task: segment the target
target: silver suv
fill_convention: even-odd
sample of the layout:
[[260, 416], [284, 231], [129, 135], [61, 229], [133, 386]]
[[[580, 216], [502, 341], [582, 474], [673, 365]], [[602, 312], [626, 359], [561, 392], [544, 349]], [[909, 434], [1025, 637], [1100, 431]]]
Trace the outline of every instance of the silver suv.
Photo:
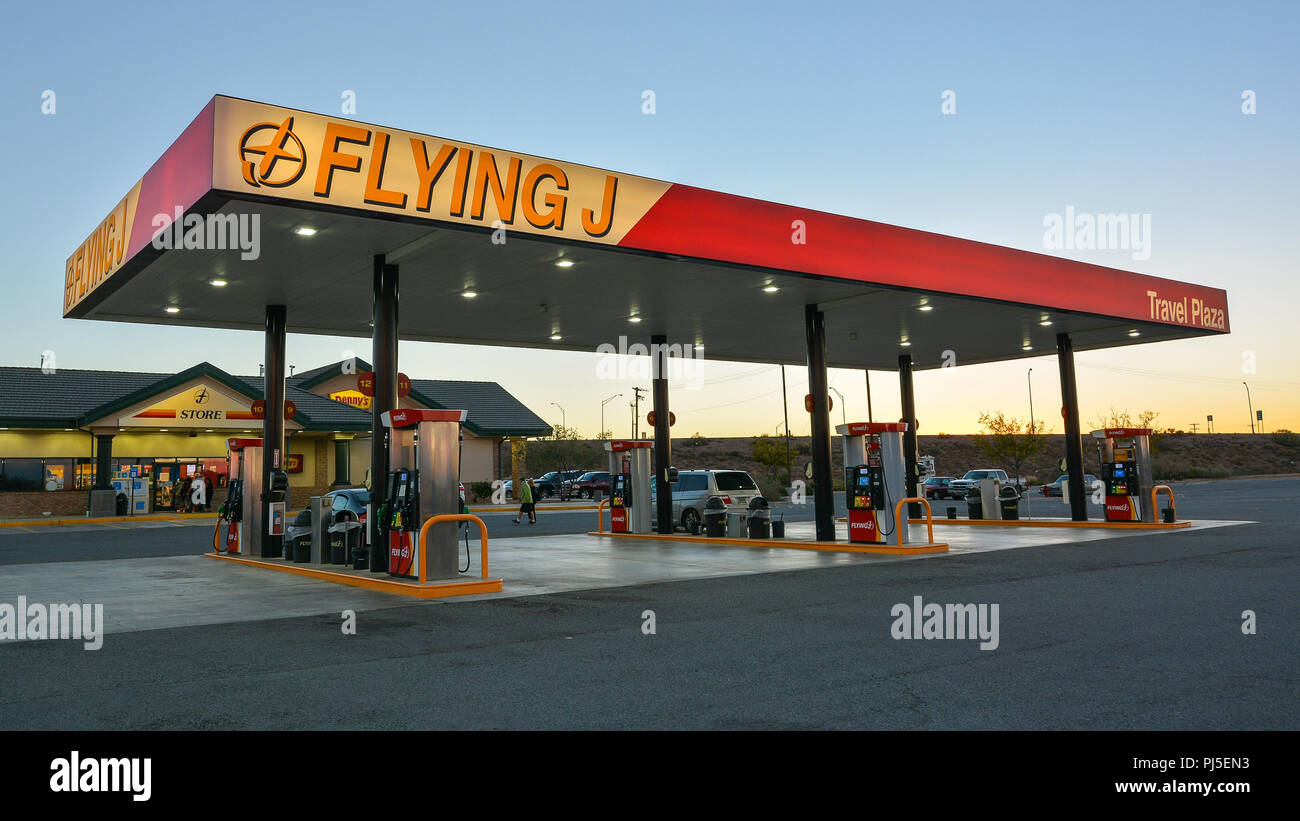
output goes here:
[[[747, 472], [739, 470], [683, 470], [678, 473], [678, 481], [673, 484], [672, 501], [674, 522], [690, 532], [693, 523], [701, 523], [705, 504], [711, 496], [721, 497], [728, 509], [737, 512], [746, 509], [751, 500], [761, 494], [755, 482]], [[652, 510], [657, 510], [655, 503], [656, 491], [652, 485]]]

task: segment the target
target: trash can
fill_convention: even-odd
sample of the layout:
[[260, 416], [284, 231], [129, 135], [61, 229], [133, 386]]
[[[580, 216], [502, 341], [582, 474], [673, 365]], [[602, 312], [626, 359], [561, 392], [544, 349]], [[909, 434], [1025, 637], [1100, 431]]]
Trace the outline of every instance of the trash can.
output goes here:
[[1019, 520], [1018, 508], [1021, 497], [1019, 490], [1014, 486], [1003, 486], [999, 493], [999, 502], [1002, 520]]
[[118, 492], [115, 498], [115, 514], [118, 516], [126, 516], [129, 512], [129, 501], [127, 497], [124, 493]]
[[362, 524], [357, 521], [346, 521], [333, 524], [328, 531], [329, 538], [328, 561], [333, 564], [347, 564], [347, 558], [355, 550], [361, 547]]
[[1174, 523], [1176, 520], [1175, 516], [1176, 516], [1174, 508], [1161, 508], [1162, 520], [1165, 523]]
[[974, 487], [968, 491], [965, 498], [968, 506], [968, 518], [972, 520], [978, 520], [983, 518], [982, 513], [982, 500], [981, 493], [978, 487]]
[[782, 518], [777, 520], [771, 521], [771, 526], [772, 538], [777, 539], [785, 538], [784, 529], [783, 513]]
[[293, 561], [296, 563], [309, 563], [311, 559], [311, 535], [305, 534], [297, 537], [293, 541]]
[[770, 537], [770, 506], [764, 497], [756, 496], [750, 502], [748, 506], [748, 537], [754, 539], [766, 539]]
[[352, 549], [351, 554], [352, 565], [353, 569], [359, 570], [368, 569], [368, 549], [363, 547]]
[[952, 520], [956, 520], [958, 517], [958, 508], [951, 506], [946, 506], [946, 513], [947, 519]]
[[711, 497], [706, 501], [703, 517], [707, 537], [724, 537], [726, 533], [726, 520], [727, 514], [725, 502], [719, 497]]

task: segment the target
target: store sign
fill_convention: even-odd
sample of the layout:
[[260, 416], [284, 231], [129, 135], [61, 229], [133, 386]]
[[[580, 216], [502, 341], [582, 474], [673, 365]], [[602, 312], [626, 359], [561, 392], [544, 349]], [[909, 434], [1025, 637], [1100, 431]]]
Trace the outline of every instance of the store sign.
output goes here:
[[127, 249], [131, 236], [142, 183], [138, 182], [68, 259], [65, 266], [64, 310], [65, 314], [118, 270], [127, 259]]
[[148, 407], [126, 416], [118, 417], [117, 424], [122, 427], [185, 428], [207, 428], [243, 425], [260, 418], [254, 408], [250, 408], [246, 400], [226, 394], [210, 384], [201, 384], [175, 393]]
[[218, 97], [216, 101], [213, 166], [214, 188], [348, 208], [487, 227], [616, 245], [670, 186], [663, 182], [512, 152], [242, 100]]
[[290, 453], [287, 457], [286, 462], [286, 472], [292, 474], [303, 473], [303, 455]]
[[340, 390], [328, 394], [329, 398], [335, 401], [341, 402], [366, 411], [370, 410], [372, 403], [372, 398], [361, 392], [356, 390]]

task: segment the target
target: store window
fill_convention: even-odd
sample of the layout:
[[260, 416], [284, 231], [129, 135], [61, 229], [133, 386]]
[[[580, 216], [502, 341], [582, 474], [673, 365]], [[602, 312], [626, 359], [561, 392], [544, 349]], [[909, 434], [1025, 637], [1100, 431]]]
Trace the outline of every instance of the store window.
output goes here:
[[38, 491], [42, 489], [42, 482], [44, 474], [42, 459], [7, 458], [0, 460], [0, 491]]
[[80, 458], [75, 460], [75, 489], [82, 490], [93, 488], [94, 484], [95, 460], [91, 459]]
[[44, 461], [44, 466], [42, 486], [45, 491], [55, 491], [70, 490], [74, 488], [73, 477], [73, 459], [51, 459]]

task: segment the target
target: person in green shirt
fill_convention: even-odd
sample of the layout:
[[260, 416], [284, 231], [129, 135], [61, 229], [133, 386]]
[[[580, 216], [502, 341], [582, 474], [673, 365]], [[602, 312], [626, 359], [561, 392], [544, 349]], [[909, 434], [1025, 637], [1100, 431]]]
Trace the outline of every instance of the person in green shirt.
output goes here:
[[519, 513], [512, 521], [517, 525], [519, 522], [519, 517], [525, 514], [528, 514], [530, 524], [536, 524], [536, 519], [534, 497], [534, 491], [531, 478], [521, 482], [520, 493], [520, 497], [521, 505]]

